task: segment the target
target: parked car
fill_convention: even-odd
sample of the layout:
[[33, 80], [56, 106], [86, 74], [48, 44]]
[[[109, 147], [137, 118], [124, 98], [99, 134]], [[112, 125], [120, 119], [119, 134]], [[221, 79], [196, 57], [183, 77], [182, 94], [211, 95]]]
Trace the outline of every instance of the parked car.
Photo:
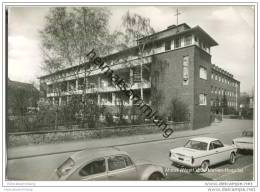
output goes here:
[[232, 164], [234, 164], [236, 160], [236, 154], [237, 148], [233, 145], [227, 145], [223, 144], [220, 140], [214, 138], [204, 137], [199, 137], [191, 139], [183, 146], [185, 147], [180, 147], [170, 150], [169, 157], [170, 160], [176, 165], [180, 165], [185, 167], [194, 168], [200, 171], [201, 172], [207, 172], [210, 165], [211, 166], [225, 161], [229, 161]]
[[253, 150], [253, 131], [251, 130], [246, 130], [242, 132], [242, 137], [236, 138], [232, 140], [233, 144], [235, 144], [239, 151], [240, 150]]
[[51, 177], [51, 180], [162, 180], [165, 176], [163, 167], [155, 165], [149, 162], [143, 161], [138, 162], [133, 162], [133, 161], [126, 152], [120, 150], [115, 148], [101, 148], [103, 149], [88, 150], [84, 150], [76, 153], [71, 156], [56, 169]]

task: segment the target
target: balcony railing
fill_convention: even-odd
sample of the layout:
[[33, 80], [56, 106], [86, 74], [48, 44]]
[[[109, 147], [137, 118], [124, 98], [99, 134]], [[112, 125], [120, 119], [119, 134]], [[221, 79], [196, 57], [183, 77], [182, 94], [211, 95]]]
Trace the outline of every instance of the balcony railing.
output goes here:
[[[113, 92], [120, 91], [120, 89], [119, 87], [115, 87], [109, 86], [107, 87], [103, 87], [97, 88], [99, 87], [91, 88], [87, 88], [85, 91], [86, 94], [96, 93], [109, 92]], [[61, 96], [77, 94], [83, 94], [84, 89], [80, 89], [78, 90], [74, 89], [74, 90], [57, 93], [47, 93], [47, 97]], [[142, 89], [140, 88], [146, 89], [151, 88], [151, 82], [147, 81], [142, 81], [144, 82], [134, 83], [131, 87], [131, 89], [133, 90]]]
[[[141, 65], [141, 61], [143, 65], [144, 64], [147, 64], [152, 62], [152, 60], [151, 56], [149, 56], [141, 59], [137, 58], [135, 58], [131, 60], [123, 61], [112, 64], [114, 65], [109, 65], [110, 69], [115, 71], [116, 70], [117, 70], [129, 67], [133, 67]], [[79, 74], [75, 75], [69, 73], [68, 75], [62, 76], [62, 78], [58, 78], [56, 79], [53, 77], [52, 77], [45, 83], [48, 85], [52, 84], [54, 81], [55, 83], [59, 82], [71, 80], [74, 80], [78, 78], [83, 78], [85, 74], [83, 73], [85, 72], [80, 72]], [[88, 75], [86, 76], [92, 76], [102, 74], [106, 71], [104, 69], [103, 71], [97, 67], [95, 67], [93, 66], [87, 73]]]

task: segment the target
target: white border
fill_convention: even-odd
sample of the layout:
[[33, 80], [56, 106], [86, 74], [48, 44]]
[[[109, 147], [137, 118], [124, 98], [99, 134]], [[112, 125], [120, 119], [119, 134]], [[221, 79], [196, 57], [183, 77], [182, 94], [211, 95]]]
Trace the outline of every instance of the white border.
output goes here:
[[[163, 187], [168, 186], [178, 186], [187, 187], [192, 190], [198, 191], [196, 186], [207, 186], [207, 184], [216, 184], [213, 186], [219, 186], [224, 181], [163, 181], [159, 182], [139, 181], [125, 181], [121, 182], [105, 181], [94, 181], [96, 182], [90, 181], [86, 182], [76, 181], [69, 181], [63, 182], [53, 181], [49, 182], [43, 181], [4, 181], [4, 186], [20, 187], [21, 189], [25, 187], [30, 188], [34, 186], [85, 186], [150, 186], [159, 186]], [[124, 6], [133, 5], [147, 5], [145, 6], [151, 5], [164, 6], [169, 5], [176, 6], [180, 5], [185, 6], [194, 6], [192, 5], [200, 6], [202, 5], [207, 6], [224, 5], [222, 6], [237, 5], [244, 5], [255, 6], [255, 39], [257, 34], [258, 24], [258, 18], [256, 17], [258, 14], [258, 8], [256, 2], [246, 3], [242, 1], [231, 3], [232, 2], [226, 3], [224, 1], [216, 3], [210, 3], [203, 0], [202, 3], [191, 2], [185, 1], [181, 3], [180, 2], [176, 3], [165, 1], [165, 3], [138, 3], [134, 2], [128, 3], [117, 2], [113, 3], [106, 2], [102, 3], [97, 3], [93, 2], [89, 3], [88, 2], [78, 3], [58, 1], [55, 3], [44, 2], [38, 3], [33, 3], [29, 1], [14, 1], [18, 3], [9, 2], [2, 4], [2, 18], [1, 22], [3, 22], [2, 25], [4, 28], [5, 20], [5, 6], [70, 6], [105, 6], [109, 5], [111, 6], [120, 5]], [[255, 50], [255, 109], [258, 107], [258, 99], [257, 95], [258, 87], [258, 69], [256, 57], [259, 53], [257, 49], [258, 41], [258, 38], [255, 44], [256, 49]], [[3, 53], [2, 57], [3, 61], [1, 71], [4, 75], [1, 79], [2, 90], [4, 90], [5, 81], [6, 76], [5, 59], [5, 46], [3, 43], [5, 43], [5, 39], [1, 39], [2, 43], [3, 47]], [[5, 125], [5, 104], [6, 100], [5, 95], [5, 91], [2, 98], [0, 94], [1, 102], [1, 106], [3, 110], [3, 115], [1, 121], [2, 124]], [[256, 126], [258, 122], [258, 118], [257, 110], [255, 110], [255, 121], [254, 120], [255, 135], [257, 135], [255, 138], [255, 143], [257, 143], [258, 133], [258, 130]], [[257, 160], [258, 152], [258, 148], [257, 148], [254, 160], [255, 170], [254, 168], [256, 174], [258, 171], [258, 164]], [[3, 139], [3, 154], [6, 154], [5, 145], [5, 137], [4, 138], [1, 131], [1, 135]], [[245, 183], [242, 181], [235, 182], [225, 182], [228, 184], [232, 184]], [[258, 179], [256, 176], [255, 180], [252, 183], [254, 187], [257, 183]], [[1, 163], [2, 162], [6, 164], [6, 159], [1, 159]], [[5, 38], [5, 29], [1, 29], [3, 30], [3, 35]], [[5, 135], [5, 129], [3, 126], [3, 134]], [[3, 169], [4, 176], [7, 170]], [[189, 186], [193, 186], [195, 187], [188, 187]], [[66, 189], [71, 189], [70, 187]]]

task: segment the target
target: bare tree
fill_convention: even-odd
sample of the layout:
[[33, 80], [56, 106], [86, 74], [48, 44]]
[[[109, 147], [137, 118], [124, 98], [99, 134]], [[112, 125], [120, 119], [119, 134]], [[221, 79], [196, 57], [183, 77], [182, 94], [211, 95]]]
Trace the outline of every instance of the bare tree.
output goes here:
[[46, 17], [46, 24], [40, 32], [41, 37], [42, 41], [42, 50], [44, 59], [43, 68], [45, 70], [48, 72], [54, 72], [68, 66], [78, 65], [87, 61], [86, 55], [92, 48], [96, 48], [99, 54], [108, 54], [110, 49], [111, 44], [106, 43], [111, 40], [108, 28], [108, 24], [110, 13], [107, 8], [87, 7], [68, 8], [66, 7], [58, 7], [56, 8], [51, 8], [49, 13]]
[[[123, 26], [125, 27], [126, 41], [127, 43], [134, 42], [138, 41], [139, 55], [138, 55], [140, 59], [140, 67], [141, 85], [143, 82], [143, 62], [144, 52], [146, 44], [151, 42], [151, 37], [150, 35], [154, 33], [155, 32], [153, 28], [151, 27], [150, 23], [150, 19], [146, 17], [143, 17], [137, 14], [132, 14], [128, 11], [123, 17]], [[143, 99], [143, 86], [141, 86], [141, 99]], [[148, 36], [148, 38], [143, 39], [145, 40], [139, 40], [142, 38], [146, 37]]]

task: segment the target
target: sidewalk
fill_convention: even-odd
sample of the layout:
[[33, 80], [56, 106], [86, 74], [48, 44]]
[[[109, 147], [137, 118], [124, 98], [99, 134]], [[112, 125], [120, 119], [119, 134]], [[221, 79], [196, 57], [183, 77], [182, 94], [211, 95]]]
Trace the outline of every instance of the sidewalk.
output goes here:
[[160, 142], [166, 140], [173, 140], [177, 138], [182, 138], [192, 136], [197, 136], [205, 134], [213, 134], [225, 129], [230, 126], [231, 120], [226, 120], [220, 123], [215, 123], [208, 127], [202, 128], [195, 130], [189, 130], [173, 132], [173, 134], [167, 139], [164, 138], [161, 133], [143, 135], [129, 136], [108, 138], [96, 139], [76, 141], [72, 141], [63, 143], [53, 144], [47, 144], [27, 146], [22, 146], [10, 148], [7, 152], [8, 156], [8, 160], [14, 159], [18, 159], [27, 157], [31, 157], [43, 155], [47, 155], [63, 153], [68, 152], [74, 152], [89, 148], [109, 147], [116, 146], [128, 145], [132, 145], [140, 143], [153, 142]]

